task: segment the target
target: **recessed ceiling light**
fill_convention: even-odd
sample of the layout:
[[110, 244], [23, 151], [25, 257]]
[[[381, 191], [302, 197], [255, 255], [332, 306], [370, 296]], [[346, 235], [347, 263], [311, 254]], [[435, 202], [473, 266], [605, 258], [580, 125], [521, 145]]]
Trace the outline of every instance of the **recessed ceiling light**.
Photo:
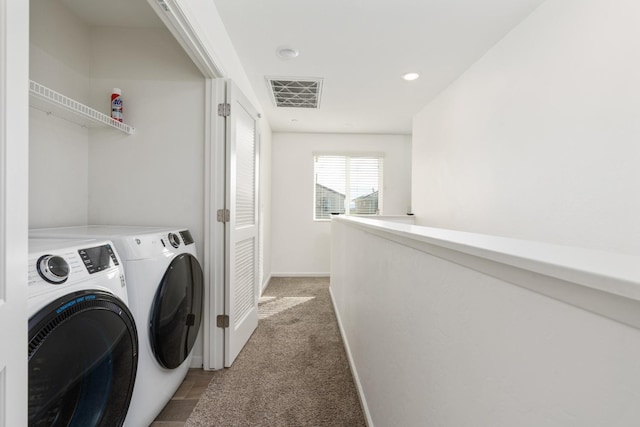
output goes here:
[[403, 75], [402, 76], [403, 79], [407, 81], [412, 81], [417, 79], [420, 77], [418, 73], [412, 72], [411, 72]]
[[299, 54], [298, 50], [288, 47], [281, 47], [276, 50], [276, 52], [277, 56], [282, 59], [286, 59], [287, 60], [296, 58]]

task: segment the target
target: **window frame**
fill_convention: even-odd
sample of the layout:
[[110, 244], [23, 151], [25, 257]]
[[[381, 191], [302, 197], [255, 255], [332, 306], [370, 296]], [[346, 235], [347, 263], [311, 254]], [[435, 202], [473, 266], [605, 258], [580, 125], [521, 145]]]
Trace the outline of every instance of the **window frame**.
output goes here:
[[347, 158], [346, 167], [345, 187], [346, 191], [345, 198], [345, 203], [349, 198], [350, 174], [350, 158], [373, 158], [378, 159], [379, 164], [378, 183], [378, 190], [379, 194], [378, 203], [378, 209], [376, 214], [351, 214], [347, 206], [344, 207], [345, 212], [340, 215], [353, 216], [377, 216], [383, 214], [383, 202], [384, 198], [383, 194], [384, 180], [384, 172], [385, 154], [380, 152], [362, 152], [322, 151], [312, 153], [313, 187], [313, 194], [312, 201], [313, 205], [312, 214], [312, 220], [315, 222], [330, 222], [332, 218], [316, 218], [317, 177], [316, 172], [316, 158], [324, 156], [343, 157]]

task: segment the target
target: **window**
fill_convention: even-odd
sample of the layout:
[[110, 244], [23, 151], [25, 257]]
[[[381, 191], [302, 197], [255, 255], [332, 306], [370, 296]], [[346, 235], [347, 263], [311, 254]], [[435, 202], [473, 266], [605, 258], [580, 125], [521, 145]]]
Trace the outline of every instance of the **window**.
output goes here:
[[314, 190], [315, 198], [314, 220], [328, 220], [332, 214], [367, 214], [372, 215], [382, 213], [382, 194], [383, 160], [380, 156], [314, 155], [315, 186]]

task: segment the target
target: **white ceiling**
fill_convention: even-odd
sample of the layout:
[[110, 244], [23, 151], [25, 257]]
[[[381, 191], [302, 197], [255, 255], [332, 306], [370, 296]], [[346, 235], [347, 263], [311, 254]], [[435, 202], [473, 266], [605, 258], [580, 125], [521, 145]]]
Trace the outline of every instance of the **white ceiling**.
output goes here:
[[[391, 133], [411, 134], [412, 116], [417, 112], [545, 0], [267, 0], [214, 0], [237, 52], [273, 130], [282, 132]], [[284, 108], [275, 108], [265, 81], [266, 76], [289, 77], [324, 77], [321, 108], [317, 110]], [[276, 48], [285, 46], [300, 50], [299, 58], [283, 61], [276, 56]], [[408, 71], [417, 71], [422, 75], [416, 82], [406, 82], [399, 77]]]
[[[214, 0], [236, 50], [273, 130], [283, 132], [316, 132], [411, 134], [412, 117], [540, 4], [545, 0], [218, 0]], [[60, 0], [90, 25], [136, 27], [163, 27], [162, 23], [145, 0]], [[324, 78], [320, 109], [275, 108], [264, 77]], [[301, 53], [297, 59], [283, 60], [275, 55], [278, 47], [293, 47]], [[422, 77], [412, 83], [401, 80], [401, 74], [416, 70]]]

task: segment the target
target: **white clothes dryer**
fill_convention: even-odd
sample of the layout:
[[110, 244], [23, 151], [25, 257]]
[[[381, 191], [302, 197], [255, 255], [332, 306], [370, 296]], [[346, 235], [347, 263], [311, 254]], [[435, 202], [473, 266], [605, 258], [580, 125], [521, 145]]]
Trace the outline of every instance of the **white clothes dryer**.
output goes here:
[[30, 235], [42, 237], [106, 238], [112, 240], [123, 261], [130, 307], [138, 329], [140, 348], [138, 373], [129, 411], [124, 425], [128, 427], [148, 426], [153, 421], [180, 385], [186, 375], [191, 362], [192, 350], [201, 324], [203, 297], [203, 272], [197, 257], [194, 240], [189, 230], [182, 228], [136, 227], [118, 226], [83, 226], [48, 229], [31, 230]]
[[130, 404], [138, 365], [138, 341], [134, 319], [126, 304], [128, 298], [122, 264], [111, 242], [102, 240], [44, 239], [29, 239], [28, 297], [27, 304], [29, 316], [28, 329], [28, 426], [122, 426]]

